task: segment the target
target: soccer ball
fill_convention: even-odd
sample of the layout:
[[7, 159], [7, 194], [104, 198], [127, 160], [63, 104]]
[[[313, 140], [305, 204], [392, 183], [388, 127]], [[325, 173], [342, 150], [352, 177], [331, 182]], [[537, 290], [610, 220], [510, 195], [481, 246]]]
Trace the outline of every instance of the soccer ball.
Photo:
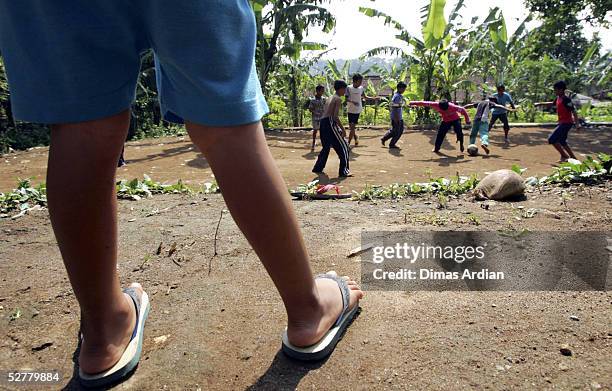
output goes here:
[[467, 149], [468, 154], [471, 156], [477, 156], [479, 152], [479, 151], [478, 147], [474, 144], [470, 144]]

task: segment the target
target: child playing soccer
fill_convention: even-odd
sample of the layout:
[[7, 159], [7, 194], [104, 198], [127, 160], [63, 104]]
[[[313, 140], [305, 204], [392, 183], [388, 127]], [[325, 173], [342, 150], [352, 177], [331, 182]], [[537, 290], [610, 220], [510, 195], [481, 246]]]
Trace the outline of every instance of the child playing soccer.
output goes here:
[[397, 90], [393, 97], [390, 105], [391, 109], [391, 116], [392, 128], [382, 137], [381, 142], [384, 147], [386, 140], [392, 139], [389, 146], [390, 149], [399, 149], [396, 144], [401, 137], [404, 131], [403, 112], [403, 108], [405, 104], [405, 100], [403, 96], [407, 86], [404, 82], [399, 82], [397, 85]]
[[317, 133], [320, 128], [320, 123], [325, 107], [326, 100], [323, 96], [324, 90], [325, 92], [325, 87], [321, 85], [318, 85], [315, 90], [315, 94], [314, 98], [309, 101], [308, 109], [312, 114], [312, 120], [313, 134], [312, 141], [311, 152], [315, 151]]
[[432, 109], [439, 113], [442, 119], [437, 135], [434, 148], [431, 152], [439, 153], [447, 132], [453, 127], [457, 137], [457, 141], [460, 145], [460, 151], [464, 153], [464, 137], [461, 123], [460, 114], [463, 115], [468, 125], [471, 123], [470, 118], [466, 110], [462, 107], [444, 100], [438, 102], [422, 101], [414, 101], [409, 103], [409, 106], [417, 107], [421, 106], [434, 108]]
[[[52, 124], [47, 179], [49, 216], [70, 281], [81, 310], [80, 349], [78, 360], [78, 380], [87, 387], [105, 387], [123, 380], [135, 370], [142, 352], [144, 326], [150, 306], [147, 294], [138, 283], [121, 290], [117, 265], [118, 226], [117, 222], [116, 167], [129, 126], [129, 107], [134, 99], [142, 51], [154, 49], [160, 100], [165, 118], [184, 119], [190, 137], [206, 157], [222, 190], [228, 209], [262, 262], [279, 292], [287, 311], [288, 325], [282, 339], [284, 352], [307, 359], [313, 356], [298, 349], [315, 344], [328, 356], [343, 330], [354, 316], [362, 293], [354, 282], [331, 273], [313, 278], [305, 245], [282, 178], [269, 151], [260, 119], [268, 110], [259, 83], [254, 62], [256, 35], [254, 14], [247, 1], [231, 0], [212, 2], [151, 2], [143, 0], [94, 0], [79, 2], [66, 0], [21, 2], [2, 0], [0, 4], [0, 51], [4, 59], [10, 88], [13, 113], [19, 120]], [[248, 199], [244, 197], [244, 188], [250, 188]], [[237, 282], [235, 290], [246, 289]]]
[[559, 81], [553, 85], [556, 96], [556, 99], [552, 102], [546, 102], [536, 103], [536, 106], [555, 106], [558, 114], [558, 125], [548, 139], [549, 144], [553, 145], [560, 154], [560, 162], [565, 162], [570, 158], [577, 159], [567, 142], [568, 136], [571, 128], [575, 125], [578, 130], [580, 126], [578, 114], [572, 101], [566, 94], [567, 86], [564, 81]]
[[357, 73], [352, 76], [353, 84], [346, 89], [347, 106], [348, 120], [350, 132], [349, 131], [348, 145], [350, 145], [353, 138], [355, 141], [355, 146], [359, 146], [358, 138], [356, 131], [360, 115], [363, 110], [363, 105], [362, 101], [363, 97], [370, 99], [377, 99], [374, 97], [370, 97], [365, 94], [363, 86], [363, 75]]
[[515, 109], [508, 109], [504, 106], [497, 104], [497, 96], [491, 96], [488, 100], [484, 100], [478, 103], [470, 104], [463, 107], [467, 109], [473, 107], [477, 107], [477, 110], [474, 119], [470, 136], [470, 144], [475, 144], [477, 135], [479, 135], [481, 142], [481, 146], [487, 155], [490, 154], [489, 143], [489, 116], [492, 108], [502, 108], [509, 111], [515, 111]]
[[498, 119], [502, 121], [504, 129], [505, 138], [504, 139], [506, 143], [509, 143], [509, 133], [510, 129], [507, 112], [510, 111], [505, 107], [508, 103], [514, 111], [516, 108], [513, 101], [511, 96], [505, 92], [505, 86], [500, 84], [497, 88], [497, 94], [495, 95], [497, 102], [500, 107], [493, 108], [491, 121], [489, 127], [489, 133]]
[[349, 166], [349, 148], [347, 143], [342, 135], [344, 128], [339, 118], [339, 113], [342, 102], [342, 97], [346, 95], [347, 83], [341, 80], [337, 80], [334, 84], [335, 93], [332, 97], [328, 99], [321, 120], [320, 134], [322, 147], [315, 165], [312, 172], [317, 173], [322, 173], [326, 165], [331, 147], [335, 150], [340, 160], [339, 177], [347, 177], [350, 175]]

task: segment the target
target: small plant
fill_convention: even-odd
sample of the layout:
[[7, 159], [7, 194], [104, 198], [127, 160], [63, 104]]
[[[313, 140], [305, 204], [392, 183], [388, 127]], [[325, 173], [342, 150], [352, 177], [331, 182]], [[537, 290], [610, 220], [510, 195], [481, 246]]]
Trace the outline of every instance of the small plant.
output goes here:
[[438, 193], [437, 196], [438, 205], [438, 209], [443, 209], [447, 208], [448, 204], [448, 198], [442, 193]]
[[567, 210], [569, 210], [568, 206], [568, 202], [572, 200], [572, 198], [569, 192], [565, 191], [563, 191], [560, 197], [561, 202]]
[[468, 221], [473, 224], [477, 226], [481, 225], [481, 221], [480, 217], [472, 213], [470, 213], [467, 217]]
[[10, 316], [9, 319], [10, 321], [14, 321], [18, 319], [22, 316], [22, 313], [20, 309], [16, 309]]

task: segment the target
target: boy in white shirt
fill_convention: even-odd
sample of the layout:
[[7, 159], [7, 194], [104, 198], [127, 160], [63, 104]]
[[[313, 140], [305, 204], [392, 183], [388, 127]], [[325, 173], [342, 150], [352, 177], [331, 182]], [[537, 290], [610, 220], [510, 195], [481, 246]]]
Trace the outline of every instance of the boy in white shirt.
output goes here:
[[363, 97], [370, 99], [377, 99], [374, 97], [370, 97], [365, 94], [363, 86], [363, 77], [360, 73], [353, 74], [353, 84], [346, 89], [346, 90], [348, 121], [350, 130], [348, 141], [349, 147], [353, 138], [355, 141], [355, 146], [359, 146], [358, 137], [356, 134], [356, 127], [358, 123], [360, 115], [363, 110], [363, 105], [362, 101]]

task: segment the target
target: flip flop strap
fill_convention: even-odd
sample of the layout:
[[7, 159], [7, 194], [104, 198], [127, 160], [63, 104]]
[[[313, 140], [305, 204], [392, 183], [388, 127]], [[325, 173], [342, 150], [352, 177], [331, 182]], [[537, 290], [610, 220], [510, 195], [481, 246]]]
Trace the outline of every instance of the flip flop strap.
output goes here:
[[339, 325], [343, 317], [347, 312], [349, 308], [350, 300], [350, 291], [347, 282], [343, 279], [337, 276], [326, 274], [316, 275], [315, 279], [323, 278], [332, 280], [337, 283], [341, 293], [343, 305], [343, 310], [334, 324], [334, 327]]
[[128, 288], [124, 288], [122, 291], [130, 296], [132, 300], [134, 303], [136, 311], [136, 320], [134, 329], [130, 339], [130, 341], [134, 339], [137, 333], [139, 326], [139, 317], [141, 305], [141, 298], [135, 288], [129, 287]]

